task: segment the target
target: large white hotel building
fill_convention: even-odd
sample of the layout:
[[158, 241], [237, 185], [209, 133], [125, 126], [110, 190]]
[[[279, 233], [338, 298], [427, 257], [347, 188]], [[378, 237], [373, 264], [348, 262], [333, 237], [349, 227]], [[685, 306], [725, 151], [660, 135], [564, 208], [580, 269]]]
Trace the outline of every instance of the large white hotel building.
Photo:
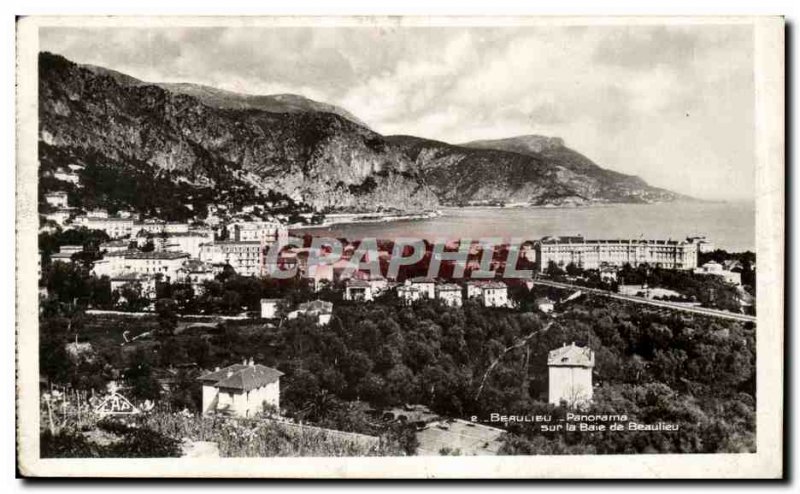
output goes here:
[[693, 269], [697, 267], [698, 251], [698, 243], [693, 241], [627, 239], [605, 240], [587, 240], [580, 236], [546, 237], [535, 243], [536, 261], [541, 272], [545, 271], [551, 261], [562, 268], [572, 263], [583, 269], [598, 269], [604, 265], [620, 267], [629, 264], [633, 267], [643, 264], [668, 269]]

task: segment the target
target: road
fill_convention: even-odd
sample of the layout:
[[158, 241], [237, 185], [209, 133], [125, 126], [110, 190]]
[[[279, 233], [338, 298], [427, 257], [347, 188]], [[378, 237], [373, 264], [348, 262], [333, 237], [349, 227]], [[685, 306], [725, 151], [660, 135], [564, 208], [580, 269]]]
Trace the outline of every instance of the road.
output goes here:
[[683, 304], [671, 302], [648, 299], [633, 296], [623, 295], [603, 290], [547, 280], [537, 279], [533, 282], [536, 284], [569, 290], [580, 290], [584, 292], [606, 297], [635, 303], [660, 307], [708, 316], [755, 323], [758, 319], [754, 316], [694, 306], [688, 306]]

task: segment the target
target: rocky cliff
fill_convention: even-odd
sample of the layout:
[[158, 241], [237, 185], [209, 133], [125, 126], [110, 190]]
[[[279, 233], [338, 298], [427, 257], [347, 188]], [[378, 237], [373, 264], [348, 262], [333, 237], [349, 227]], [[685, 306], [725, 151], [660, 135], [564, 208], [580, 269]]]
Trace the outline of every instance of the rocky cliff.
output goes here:
[[163, 194], [152, 200], [180, 202], [190, 211], [204, 207], [196, 201], [232, 203], [259, 199], [259, 195], [272, 190], [318, 211], [415, 211], [435, 208], [440, 204], [465, 204], [487, 202], [550, 204], [665, 201], [675, 199], [674, 193], [650, 187], [640, 179], [605, 170], [563, 145], [560, 139], [534, 136], [501, 141], [484, 141], [460, 146], [409, 136], [385, 137], [360, 124], [358, 119], [341, 109], [293, 95], [259, 96], [239, 95], [202, 86], [179, 84], [150, 84], [105, 68], [77, 65], [57, 55], [41, 53], [39, 60], [40, 159], [52, 167], [73, 163], [86, 165], [87, 189], [119, 203], [113, 188], [127, 186], [130, 181], [144, 181], [148, 185], [127, 193], [132, 201], [157, 188]]
[[54, 149], [69, 150], [77, 162], [88, 153], [94, 155], [93, 161], [123, 169], [134, 163], [151, 167], [154, 174], [167, 174], [196, 187], [216, 188], [247, 184], [258, 190], [278, 191], [319, 210], [418, 210], [434, 208], [439, 204], [434, 194], [412, 170], [409, 160], [399, 151], [387, 145], [382, 136], [334, 113], [313, 111], [275, 112], [249, 108], [220, 108], [207, 105], [194, 96], [172, 92], [156, 85], [141, 84], [126, 76], [77, 65], [59, 56], [43, 53], [39, 59], [40, 137], [45, 151]]

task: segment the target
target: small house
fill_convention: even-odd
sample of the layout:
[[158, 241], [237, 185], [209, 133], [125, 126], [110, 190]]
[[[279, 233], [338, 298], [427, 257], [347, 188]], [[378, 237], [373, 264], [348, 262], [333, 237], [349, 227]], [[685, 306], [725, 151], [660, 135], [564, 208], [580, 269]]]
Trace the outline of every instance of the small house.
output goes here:
[[613, 267], [608, 266], [604, 266], [599, 269], [599, 275], [601, 282], [606, 283], [616, 283], [618, 278], [617, 277], [617, 269]]
[[421, 294], [419, 288], [416, 287], [409, 284], [405, 284], [397, 286], [397, 294], [399, 299], [402, 300], [405, 305], [411, 305], [421, 299]]
[[503, 281], [490, 281], [481, 286], [482, 294], [482, 300], [484, 307], [509, 307], [510, 305], [508, 297], [508, 287]]
[[448, 284], [446, 283], [438, 286], [436, 290], [437, 294], [437, 298], [450, 307], [462, 307], [462, 290], [461, 286], [452, 283]]
[[352, 278], [347, 280], [345, 287], [345, 292], [344, 299], [350, 301], [372, 301], [374, 296], [372, 285], [365, 280], [353, 279]]
[[554, 310], [555, 306], [554, 301], [547, 297], [540, 297], [542, 298], [537, 298], [535, 302], [538, 310], [546, 314], [548, 314]]
[[264, 410], [265, 405], [279, 410], [280, 401], [280, 378], [284, 374], [275, 369], [258, 364], [254, 364], [252, 360], [241, 364], [236, 364], [202, 375], [198, 379], [202, 384], [202, 414], [220, 412], [239, 417], [252, 417]]
[[436, 285], [435, 280], [425, 277], [416, 277], [406, 281], [409, 283], [420, 291], [421, 298], [430, 299], [434, 299], [436, 294]]
[[58, 208], [68, 208], [68, 196], [66, 192], [60, 191], [56, 192], [52, 192], [45, 194], [45, 201], [52, 206]]

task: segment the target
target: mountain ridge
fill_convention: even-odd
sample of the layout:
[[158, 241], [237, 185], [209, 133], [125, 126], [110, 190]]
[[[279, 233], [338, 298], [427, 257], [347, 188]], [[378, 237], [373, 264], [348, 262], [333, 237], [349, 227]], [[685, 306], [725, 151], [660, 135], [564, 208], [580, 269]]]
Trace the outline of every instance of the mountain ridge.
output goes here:
[[176, 83], [162, 82], [147, 82], [112, 69], [95, 65], [83, 64], [81, 66], [99, 75], [107, 75], [113, 78], [122, 85], [137, 86], [157, 86], [176, 94], [181, 94], [194, 97], [209, 106], [222, 109], [255, 109], [273, 113], [319, 112], [332, 113], [347, 119], [363, 127], [370, 127], [347, 110], [332, 104], [317, 101], [298, 94], [288, 93], [263, 95], [239, 93], [201, 84], [180, 82]]
[[[42, 159], [53, 164], [92, 157], [92, 164], [110, 173], [150, 173], [190, 187], [174, 194], [193, 211], [195, 195], [236, 202], [224, 189], [246, 191], [248, 199], [254, 200], [270, 191], [284, 195], [317, 211], [415, 211], [435, 209], [441, 204], [466, 204], [492, 202], [556, 205], [675, 200], [677, 194], [648, 186], [643, 180], [604, 170], [581, 155], [587, 167], [601, 171], [591, 176], [570, 169], [568, 148], [556, 146], [551, 150], [480, 149], [477, 144], [463, 146], [412, 136], [384, 136], [341, 115], [312, 109], [290, 112], [273, 112], [229, 100], [213, 103], [212, 96], [229, 93], [211, 87], [210, 96], [192, 96], [180, 88], [147, 83], [110, 69], [78, 65], [58, 55], [43, 53], [39, 56], [40, 134]], [[306, 100], [278, 95], [283, 104]]]

